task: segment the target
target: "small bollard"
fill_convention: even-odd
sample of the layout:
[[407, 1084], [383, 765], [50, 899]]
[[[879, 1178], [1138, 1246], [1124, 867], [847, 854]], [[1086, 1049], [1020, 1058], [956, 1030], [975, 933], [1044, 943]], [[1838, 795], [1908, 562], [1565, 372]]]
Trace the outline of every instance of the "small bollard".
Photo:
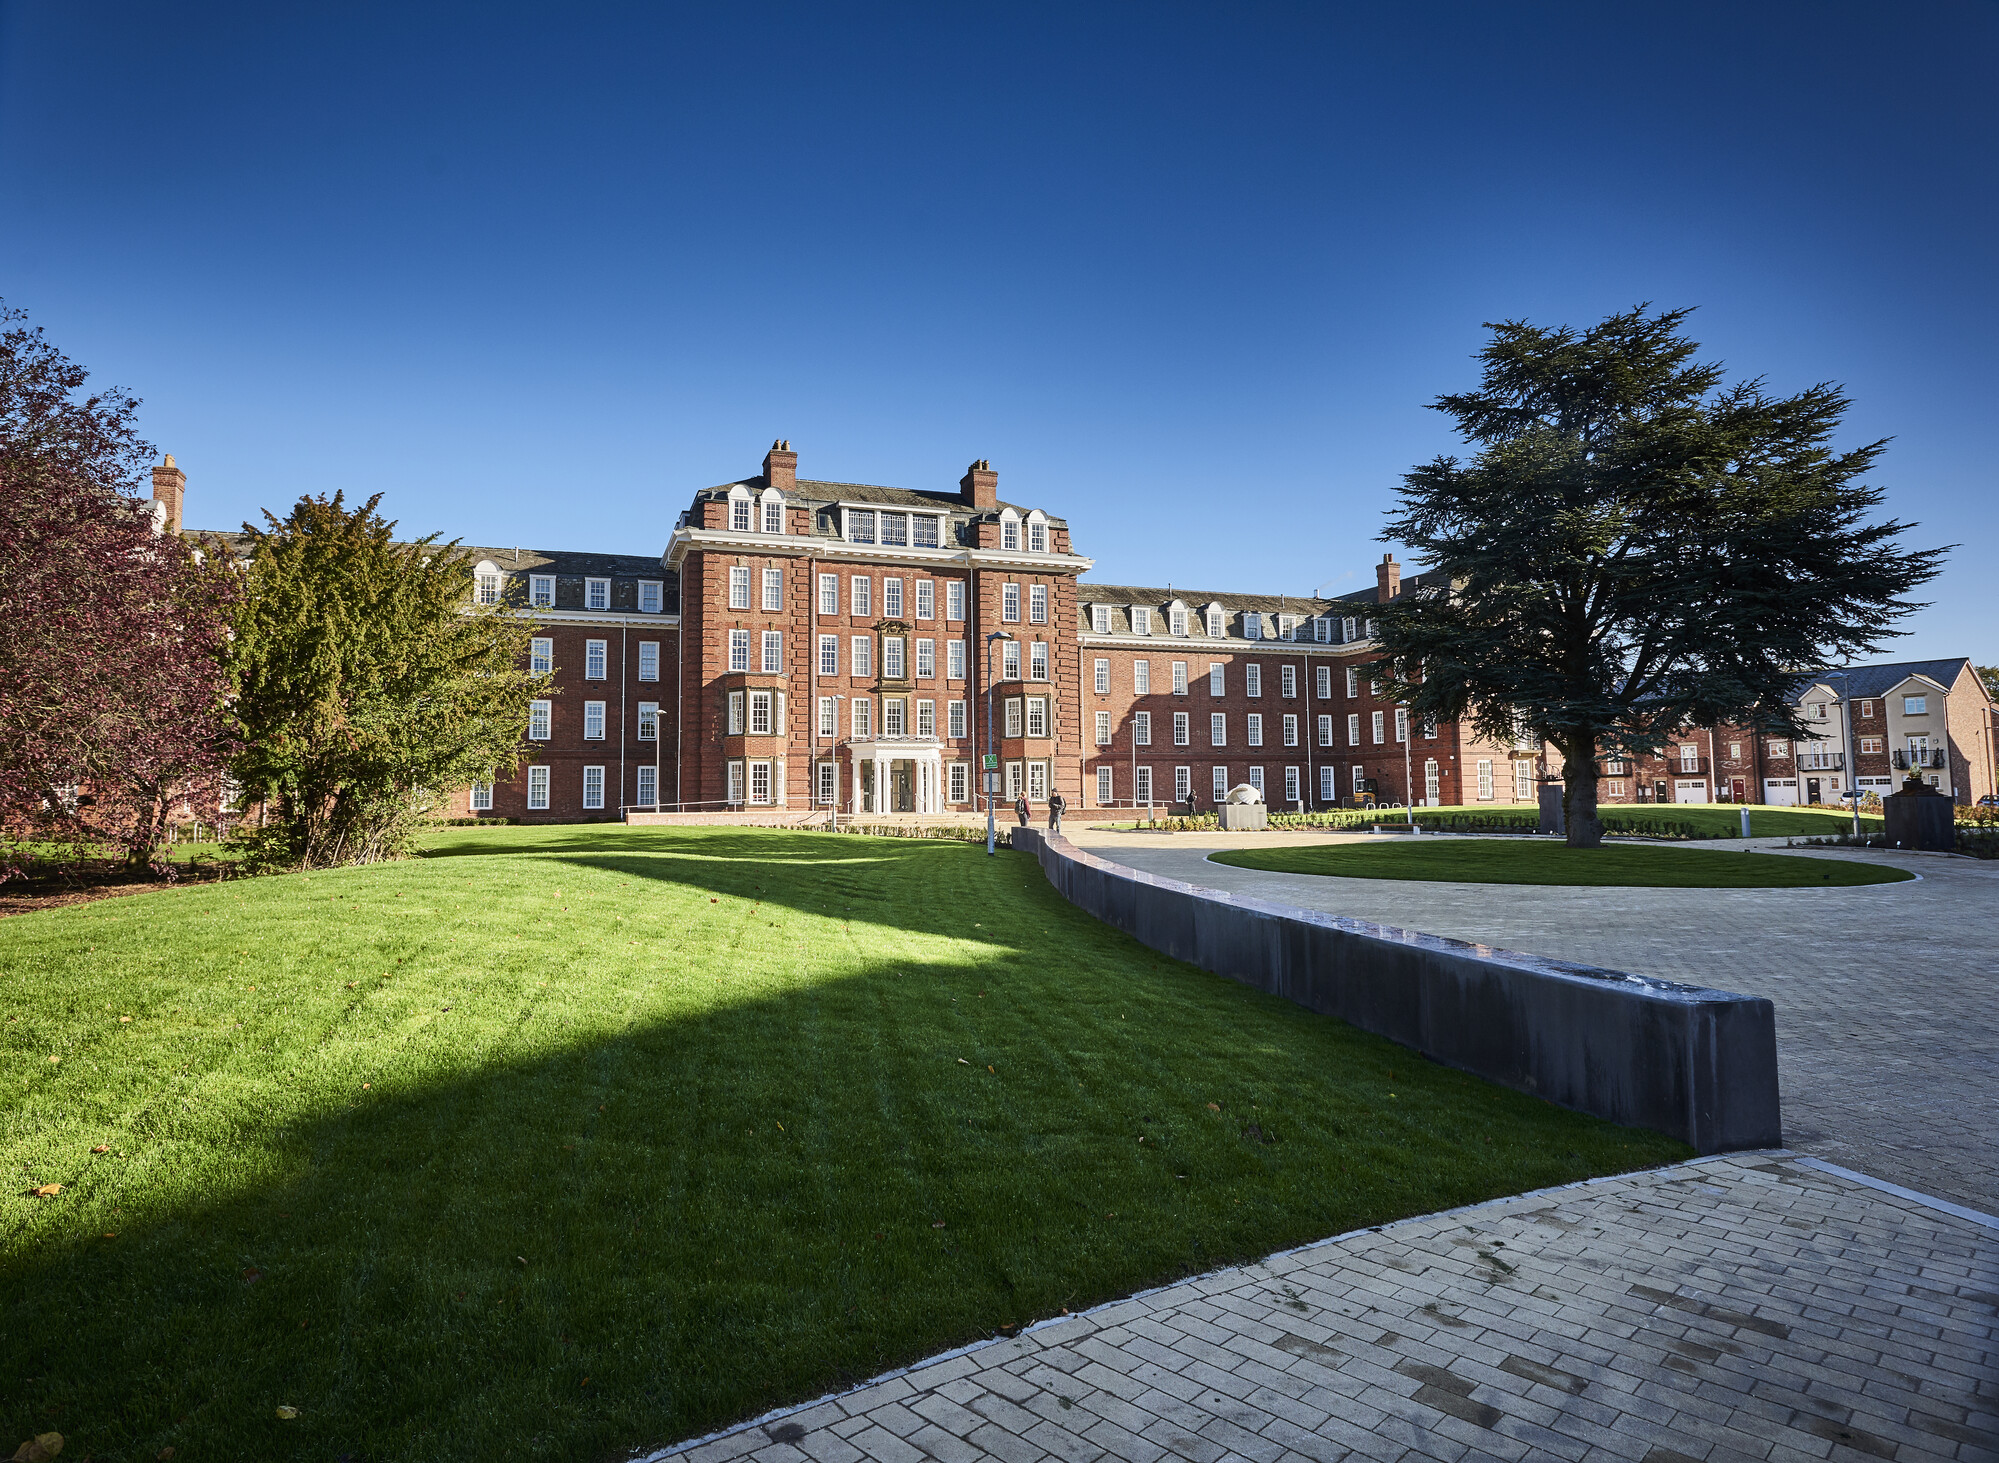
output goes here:
[[1747, 806], [1743, 806], [1740, 811], [1741, 837], [1747, 839], [1751, 837], [1751, 822], [1750, 811]]

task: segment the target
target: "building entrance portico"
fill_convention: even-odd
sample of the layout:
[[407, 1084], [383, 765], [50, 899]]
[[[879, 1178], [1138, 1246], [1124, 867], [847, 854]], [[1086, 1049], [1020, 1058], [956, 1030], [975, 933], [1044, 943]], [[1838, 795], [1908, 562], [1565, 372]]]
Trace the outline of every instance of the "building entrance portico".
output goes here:
[[855, 812], [873, 814], [899, 813], [930, 814], [944, 812], [942, 743], [933, 737], [887, 737], [865, 742], [848, 742], [848, 749], [853, 759], [855, 793], [853, 807]]

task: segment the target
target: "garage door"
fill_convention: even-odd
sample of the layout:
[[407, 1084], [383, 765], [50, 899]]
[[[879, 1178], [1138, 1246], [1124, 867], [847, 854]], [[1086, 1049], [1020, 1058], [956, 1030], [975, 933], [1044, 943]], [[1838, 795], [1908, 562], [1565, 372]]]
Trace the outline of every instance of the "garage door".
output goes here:
[[1705, 780], [1676, 780], [1674, 786], [1675, 802], [1680, 804], [1707, 803], [1709, 799], [1708, 785]]
[[1793, 779], [1766, 779], [1763, 784], [1764, 790], [1763, 802], [1767, 805], [1784, 806], [1793, 806], [1797, 804], [1797, 780]]

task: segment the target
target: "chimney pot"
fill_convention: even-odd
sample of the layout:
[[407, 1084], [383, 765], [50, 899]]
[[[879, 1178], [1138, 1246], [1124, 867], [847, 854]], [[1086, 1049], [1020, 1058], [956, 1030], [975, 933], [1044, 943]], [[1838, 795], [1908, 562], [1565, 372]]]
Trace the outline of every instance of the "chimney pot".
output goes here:
[[992, 469], [988, 460], [980, 459], [973, 462], [960, 482], [961, 496], [967, 505], [977, 509], [990, 510], [997, 507], [997, 473]]
[[788, 438], [775, 440], [763, 463], [763, 476], [768, 486], [787, 492], [795, 489], [796, 483], [797, 453], [791, 450]]
[[168, 454], [161, 465], [152, 468], [153, 488], [153, 499], [162, 531], [178, 535], [182, 529], [186, 474], [176, 466], [173, 456]]

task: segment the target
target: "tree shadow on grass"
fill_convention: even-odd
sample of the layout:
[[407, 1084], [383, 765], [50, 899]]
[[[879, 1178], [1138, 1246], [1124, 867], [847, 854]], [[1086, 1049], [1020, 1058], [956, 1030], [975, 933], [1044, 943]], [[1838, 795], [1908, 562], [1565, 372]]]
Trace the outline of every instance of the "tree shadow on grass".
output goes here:
[[[874, 840], [847, 845], [876, 876], [856, 882], [847, 858], [784, 873], [753, 841], [708, 838], [718, 858], [596, 847], [504, 851], [667, 886], [691, 928], [714, 909], [701, 955], [681, 969], [523, 979], [520, 962], [484, 955], [421, 1039], [308, 1050], [247, 1080], [161, 1080], [134, 1102], [112, 1154], [82, 1158], [57, 1200], [7, 1199], [0, 1375], [12, 1378], [0, 1416], [22, 1436], [57, 1427], [81, 1456], [228, 1459], [603, 1456], [687, 1436], [985, 1334], [1329, 1233], [1600, 1172], [1673, 1160], [1687, 1150], [1434, 1067], [1376, 1037], [1158, 956], [1068, 908], [1023, 858], [1017, 871]], [[953, 937], [898, 956], [839, 952], [847, 922]], [[782, 900], [816, 920], [768, 937], [793, 948], [758, 951], [756, 910]], [[967, 890], [1011, 911], [1006, 938], [966, 937]], [[944, 897], [912, 904], [884, 868], [933, 878]]]

